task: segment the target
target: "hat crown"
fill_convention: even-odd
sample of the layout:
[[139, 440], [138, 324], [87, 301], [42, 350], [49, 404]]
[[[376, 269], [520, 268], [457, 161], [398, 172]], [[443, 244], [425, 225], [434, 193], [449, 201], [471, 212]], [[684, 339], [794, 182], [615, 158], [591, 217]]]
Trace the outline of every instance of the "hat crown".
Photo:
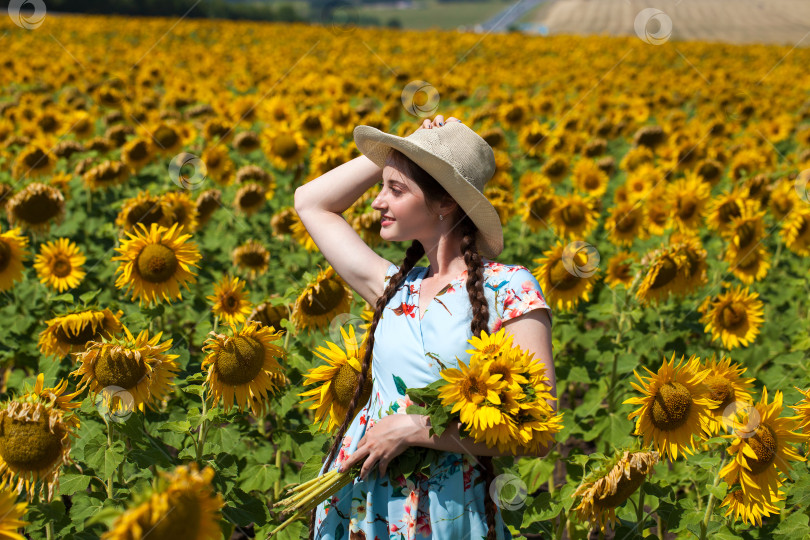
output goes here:
[[478, 190], [483, 193], [486, 184], [494, 174], [496, 169], [496, 164], [493, 151], [489, 144], [473, 130], [460, 122], [450, 122], [439, 128], [420, 129], [405, 138], [414, 144], [439, 157], [458, 170], [462, 177]]

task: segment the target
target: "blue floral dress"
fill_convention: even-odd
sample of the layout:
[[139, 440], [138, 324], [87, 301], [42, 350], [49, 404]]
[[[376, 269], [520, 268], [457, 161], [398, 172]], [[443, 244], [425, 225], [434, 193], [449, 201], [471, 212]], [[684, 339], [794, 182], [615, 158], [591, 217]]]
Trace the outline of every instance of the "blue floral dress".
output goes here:
[[[442, 452], [444, 458], [432, 464], [429, 475], [417, 474], [391, 482], [387, 474], [381, 478], [375, 465], [363, 482], [358, 478], [316, 508], [315, 538], [341, 540], [345, 539], [402, 540], [433, 538], [452, 540], [485, 538], [488, 530], [485, 511], [484, 475], [475, 467], [476, 459], [467, 454]], [[365, 431], [384, 415], [404, 412], [411, 401], [405, 394], [405, 389], [425, 386], [439, 379], [441, 369], [458, 366], [457, 359], [469, 363], [472, 309], [465, 286], [466, 270], [437, 293], [419, 319], [419, 294], [421, 282], [429, 268], [416, 266], [412, 269], [384, 310], [376, 329], [372, 368], [373, 387], [371, 397], [348, 427], [339, 451], [330, 469], [338, 468], [355, 450]], [[484, 267], [485, 293], [490, 309], [489, 330], [495, 333], [505, 321], [537, 308], [550, 309], [536, 279], [527, 268], [519, 265], [506, 265], [482, 257]], [[499, 539], [512, 539], [498, 509], [496, 516]], [[385, 284], [400, 268], [392, 263], [385, 277]]]

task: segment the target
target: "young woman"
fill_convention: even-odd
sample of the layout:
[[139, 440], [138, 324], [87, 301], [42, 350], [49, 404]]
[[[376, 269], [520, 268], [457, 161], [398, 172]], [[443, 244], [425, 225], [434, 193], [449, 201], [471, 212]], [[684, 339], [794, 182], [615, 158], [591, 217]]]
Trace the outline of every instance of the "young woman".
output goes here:
[[[426, 119], [414, 133], [403, 138], [364, 125], [354, 128], [354, 141], [363, 154], [296, 189], [295, 208], [307, 230], [335, 271], [375, 309], [356, 392], [320, 472], [364, 462], [359, 478], [311, 512], [310, 538], [336, 539], [507, 539], [512, 538], [489, 491], [494, 479], [492, 460], [498, 451], [460, 437], [458, 422], [439, 437], [430, 435], [426, 416], [403, 414], [409, 402], [402, 387], [422, 387], [440, 378], [441, 369], [469, 361], [470, 338], [501, 329], [513, 336], [513, 343], [535, 353], [535, 358], [545, 364], [552, 395], [557, 396], [551, 345], [551, 311], [535, 278], [525, 267], [494, 262], [503, 245], [503, 233], [497, 213], [482, 191], [495, 171], [494, 153], [486, 142], [458, 119]], [[367, 190], [379, 182], [381, 190], [371, 206], [382, 213], [381, 237], [391, 242], [411, 242], [399, 267], [382, 258], [364, 243], [341, 214]], [[385, 468], [410, 445], [441, 450], [444, 458], [431, 465], [430, 473], [389, 481]], [[368, 377], [373, 384], [369, 403], [359, 402]], [[426, 254], [429, 267], [414, 266]]]

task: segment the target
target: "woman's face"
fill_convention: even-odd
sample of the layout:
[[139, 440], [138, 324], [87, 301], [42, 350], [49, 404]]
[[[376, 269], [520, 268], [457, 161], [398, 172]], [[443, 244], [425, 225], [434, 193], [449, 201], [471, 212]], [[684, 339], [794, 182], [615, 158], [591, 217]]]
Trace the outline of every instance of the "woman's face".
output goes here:
[[437, 216], [428, 209], [422, 190], [401, 171], [387, 163], [383, 169], [381, 190], [371, 205], [373, 209], [380, 211], [382, 215], [381, 237], [386, 240], [393, 241], [406, 241], [423, 238], [435, 232]]

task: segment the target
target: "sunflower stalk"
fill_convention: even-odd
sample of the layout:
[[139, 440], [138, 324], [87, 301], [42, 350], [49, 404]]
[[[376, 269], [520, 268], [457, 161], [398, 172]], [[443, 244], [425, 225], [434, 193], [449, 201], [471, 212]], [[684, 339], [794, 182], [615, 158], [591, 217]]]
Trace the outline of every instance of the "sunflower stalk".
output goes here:
[[[700, 524], [700, 540], [705, 540], [707, 537], [708, 524], [710, 520], [714, 506], [714, 488], [716, 488], [720, 480], [720, 475], [718, 472], [715, 476], [712, 486], [713, 490], [710, 490], [709, 496], [706, 507], [706, 511], [703, 519]], [[725, 465], [727, 455], [724, 451], [718, 471], [722, 470]]]

